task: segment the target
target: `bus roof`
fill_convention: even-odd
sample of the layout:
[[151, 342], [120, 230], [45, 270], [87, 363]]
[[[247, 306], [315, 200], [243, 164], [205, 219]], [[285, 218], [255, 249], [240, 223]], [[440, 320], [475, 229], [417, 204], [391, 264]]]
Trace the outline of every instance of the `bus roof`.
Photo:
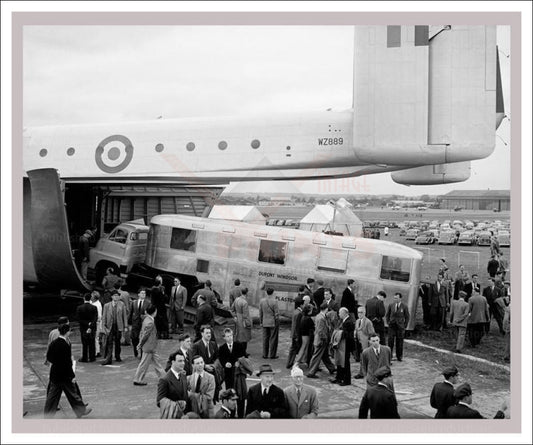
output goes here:
[[208, 230], [223, 233], [230, 233], [276, 241], [288, 241], [315, 244], [325, 247], [376, 253], [384, 255], [408, 258], [422, 259], [422, 252], [394, 242], [358, 237], [329, 235], [319, 232], [314, 232], [279, 226], [256, 225], [237, 221], [229, 221], [174, 214], [165, 214], [152, 217], [150, 224], [195, 230]]

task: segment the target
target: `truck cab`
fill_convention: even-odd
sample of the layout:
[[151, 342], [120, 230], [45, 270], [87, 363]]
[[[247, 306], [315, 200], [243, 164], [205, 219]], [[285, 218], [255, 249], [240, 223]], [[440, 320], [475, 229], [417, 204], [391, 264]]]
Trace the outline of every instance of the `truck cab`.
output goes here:
[[99, 284], [105, 274], [106, 269], [111, 267], [125, 279], [134, 265], [143, 262], [145, 258], [149, 227], [136, 221], [118, 224], [108, 235], [104, 235], [97, 243], [95, 248], [91, 249], [89, 255], [89, 270], [94, 272], [96, 281]]

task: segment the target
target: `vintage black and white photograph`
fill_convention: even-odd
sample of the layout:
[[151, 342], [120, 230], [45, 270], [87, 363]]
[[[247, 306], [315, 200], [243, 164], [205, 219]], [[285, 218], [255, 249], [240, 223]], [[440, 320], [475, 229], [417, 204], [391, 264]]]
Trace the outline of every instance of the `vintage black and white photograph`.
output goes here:
[[[237, 18], [231, 23], [136, 20], [123, 24], [97, 19], [58, 24], [30, 20], [21, 28], [22, 171], [15, 171], [21, 184], [22, 230], [22, 411], [12, 415], [53, 430], [61, 420], [83, 423], [99, 420], [167, 420], [164, 432], [172, 432], [170, 419], [199, 431], [252, 424], [267, 432], [273, 419], [293, 419], [296, 432], [300, 419], [358, 421], [353, 428], [369, 431], [367, 419], [414, 420], [426, 430], [456, 419], [491, 419], [486, 430], [521, 413], [510, 391], [520, 332], [511, 326], [519, 317], [512, 297], [520, 266], [512, 253], [521, 237], [511, 211], [521, 204], [512, 199], [512, 141], [511, 79], [514, 53], [510, 18], [469, 23], [433, 15], [425, 22], [347, 21], [256, 23]], [[511, 387], [520, 392], [520, 380]]]

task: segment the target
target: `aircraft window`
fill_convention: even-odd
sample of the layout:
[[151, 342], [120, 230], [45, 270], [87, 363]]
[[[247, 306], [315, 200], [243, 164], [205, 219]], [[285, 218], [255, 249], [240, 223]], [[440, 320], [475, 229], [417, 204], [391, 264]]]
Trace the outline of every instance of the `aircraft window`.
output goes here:
[[75, 151], [76, 150], [72, 147], [71, 147], [67, 149], [67, 155], [70, 156], [74, 155]]
[[292, 147], [288, 146], [287, 145], [286, 150], [290, 150], [291, 148]]
[[155, 150], [158, 152], [162, 152], [164, 149], [164, 145], [160, 143], [159, 143], [155, 146]]
[[126, 243], [128, 232], [125, 231], [121, 229], [118, 229], [111, 233], [109, 240], [119, 243], [124, 244]]
[[228, 145], [226, 141], [220, 141], [218, 145], [218, 147], [220, 150], [224, 150], [226, 149]]
[[260, 147], [260, 141], [256, 139], [251, 142], [251, 147], [254, 149], [256, 149]]
[[47, 149], [41, 149], [39, 153], [39, 154], [41, 157], [45, 157], [46, 156], [48, 152]]
[[409, 282], [410, 276], [411, 264], [412, 260], [407, 258], [402, 258], [386, 256], [383, 256], [383, 259], [381, 269], [380, 278], [389, 280], [405, 282]]
[[195, 148], [195, 144], [193, 142], [189, 142], [186, 146], [187, 151], [193, 151]]
[[266, 240], [261, 240], [258, 261], [263, 262], [278, 264], [285, 264], [286, 248], [287, 244], [281, 242]]
[[170, 248], [180, 250], [190, 251], [194, 252], [196, 249], [196, 231], [190, 230], [189, 229], [173, 228], [172, 231], [172, 236], [170, 242]]

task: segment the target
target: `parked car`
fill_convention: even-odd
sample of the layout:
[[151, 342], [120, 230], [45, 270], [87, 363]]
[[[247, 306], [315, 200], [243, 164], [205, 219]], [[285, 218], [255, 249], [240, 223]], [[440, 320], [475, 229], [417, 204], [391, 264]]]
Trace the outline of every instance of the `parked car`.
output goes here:
[[426, 231], [422, 232], [417, 236], [415, 240], [415, 244], [434, 244], [437, 239], [432, 231]]
[[470, 245], [475, 244], [474, 232], [472, 231], [464, 231], [459, 235], [458, 244], [461, 244], [459, 245], [465, 244]]
[[408, 229], [405, 238], [407, 240], [416, 240], [417, 236], [418, 236], [419, 230], [417, 229]]
[[406, 236], [407, 232], [408, 231], [404, 228], [401, 228], [399, 232], [399, 236]]
[[454, 231], [446, 230], [448, 231], [441, 231], [438, 240], [438, 244], [455, 244], [456, 240], [456, 236]]
[[480, 246], [490, 246], [491, 244], [491, 233], [487, 231], [483, 231], [479, 233], [477, 240], [477, 245]]
[[497, 237], [500, 247], [509, 247], [510, 245], [510, 233], [507, 231], [501, 230], [503, 231], [499, 231]]

